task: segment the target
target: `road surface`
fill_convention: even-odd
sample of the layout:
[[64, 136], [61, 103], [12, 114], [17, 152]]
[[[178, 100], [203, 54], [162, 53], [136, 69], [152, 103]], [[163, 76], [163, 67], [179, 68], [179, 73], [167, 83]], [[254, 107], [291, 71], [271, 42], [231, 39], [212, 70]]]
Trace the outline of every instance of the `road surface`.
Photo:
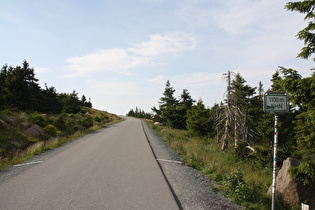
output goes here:
[[35, 161], [13, 167], [0, 175], [0, 209], [122, 209], [164, 209], [171, 210], [179, 208], [147, 141], [140, 120], [128, 118], [126, 120], [88, 135], [60, 148], [48, 155], [40, 155]]

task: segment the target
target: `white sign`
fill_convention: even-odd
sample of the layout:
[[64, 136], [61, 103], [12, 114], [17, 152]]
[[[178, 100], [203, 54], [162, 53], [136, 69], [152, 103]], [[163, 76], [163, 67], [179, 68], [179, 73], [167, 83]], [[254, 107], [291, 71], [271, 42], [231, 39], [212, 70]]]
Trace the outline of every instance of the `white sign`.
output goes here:
[[279, 114], [289, 112], [289, 105], [288, 96], [283, 93], [284, 94], [276, 93], [266, 93], [264, 97], [264, 111], [268, 113], [275, 114]]

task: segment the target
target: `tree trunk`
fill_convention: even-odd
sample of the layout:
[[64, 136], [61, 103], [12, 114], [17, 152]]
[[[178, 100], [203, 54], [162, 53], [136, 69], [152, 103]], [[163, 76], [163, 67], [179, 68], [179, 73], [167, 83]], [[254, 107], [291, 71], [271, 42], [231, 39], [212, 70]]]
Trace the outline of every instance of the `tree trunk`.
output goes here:
[[225, 132], [223, 136], [221, 149], [222, 151], [226, 151], [228, 148], [228, 129], [229, 121], [227, 118], [225, 125]]
[[235, 148], [237, 147], [238, 143], [238, 135], [239, 137], [238, 132], [239, 134], [238, 127], [238, 119], [237, 108], [234, 107], [234, 140]]
[[228, 149], [228, 139], [230, 130], [229, 129], [231, 123], [230, 120], [230, 102], [231, 86], [231, 82], [230, 71], [228, 71], [227, 76], [227, 80], [228, 84], [227, 89], [227, 98], [226, 113], [226, 117], [225, 128], [223, 137], [223, 141], [222, 145], [221, 150], [224, 151]]
[[216, 110], [216, 125], [217, 141], [219, 148], [221, 143], [220, 140], [220, 107], [218, 106]]
[[243, 139], [245, 143], [248, 143], [248, 135], [249, 131], [248, 126], [248, 113], [247, 108], [245, 112], [244, 127], [244, 139]]

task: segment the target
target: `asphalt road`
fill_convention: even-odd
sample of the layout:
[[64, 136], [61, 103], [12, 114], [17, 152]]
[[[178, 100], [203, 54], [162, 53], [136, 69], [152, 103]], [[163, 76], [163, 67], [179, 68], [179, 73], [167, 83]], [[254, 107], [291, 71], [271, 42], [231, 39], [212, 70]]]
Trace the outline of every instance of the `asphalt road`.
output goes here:
[[140, 120], [129, 118], [125, 121], [121, 122], [88, 135], [45, 155], [36, 157], [24, 164], [5, 169], [0, 175], [0, 209], [151, 209], [166, 209], [171, 210], [179, 208], [173, 195], [148, 143]]

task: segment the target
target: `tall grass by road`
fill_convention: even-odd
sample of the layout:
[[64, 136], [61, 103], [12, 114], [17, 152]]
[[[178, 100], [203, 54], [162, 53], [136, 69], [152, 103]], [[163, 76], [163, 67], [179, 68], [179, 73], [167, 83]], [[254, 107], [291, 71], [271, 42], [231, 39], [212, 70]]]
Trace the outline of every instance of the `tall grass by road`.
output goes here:
[[[216, 140], [209, 137], [193, 137], [189, 135], [187, 131], [172, 129], [162, 126], [157, 126], [150, 122], [148, 123], [162, 138], [171, 148], [182, 156], [185, 160], [187, 165], [191, 166], [201, 171], [212, 180], [215, 180], [219, 185], [218, 189], [213, 190], [220, 190], [234, 201], [239, 204], [246, 206], [246, 209], [270, 209], [271, 205], [271, 197], [267, 195], [268, 189], [272, 182], [272, 169], [269, 167], [262, 167], [249, 159], [243, 160], [237, 159], [235, 156], [235, 150], [233, 146], [230, 146], [229, 150], [222, 152], [220, 149]], [[283, 203], [283, 201], [278, 200], [277, 205], [277, 209], [296, 209]]]

